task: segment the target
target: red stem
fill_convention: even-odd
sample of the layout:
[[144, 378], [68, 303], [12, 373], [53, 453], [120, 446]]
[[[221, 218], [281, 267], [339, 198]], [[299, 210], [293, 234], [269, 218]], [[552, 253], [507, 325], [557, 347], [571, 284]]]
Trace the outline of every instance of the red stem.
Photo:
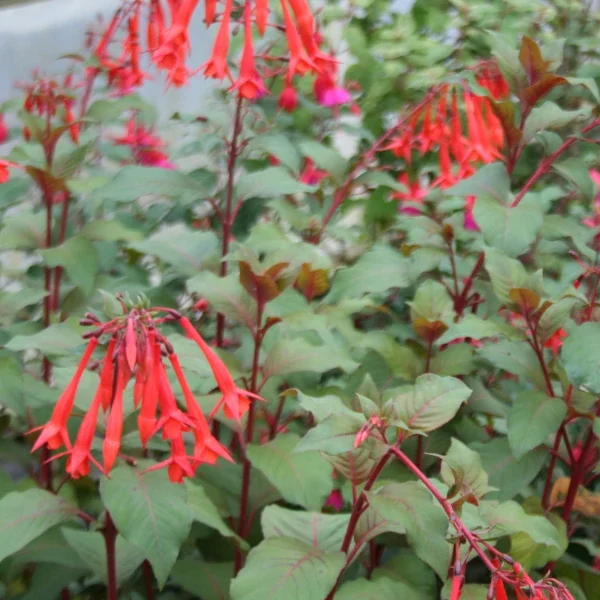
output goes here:
[[588, 434], [583, 446], [578, 460], [574, 463], [571, 475], [570, 483], [562, 513], [563, 520], [568, 524], [572, 513], [579, 486], [582, 484], [585, 474], [585, 470], [589, 455], [594, 448], [596, 438], [591, 425]]
[[467, 304], [468, 297], [475, 278], [484, 264], [485, 258], [485, 253], [481, 252], [475, 264], [473, 269], [466, 282], [463, 290], [459, 297], [456, 299], [454, 304], [455, 312], [460, 316], [463, 312]]
[[[251, 478], [251, 464], [246, 455], [246, 445], [253, 442], [254, 431], [255, 409], [255, 402], [251, 402], [248, 413], [245, 435], [245, 444], [240, 444], [244, 451], [243, 463], [242, 484], [238, 530], [239, 535], [245, 539], [249, 533], [251, 523], [248, 513], [248, 506]], [[263, 338], [262, 320], [264, 309], [264, 305], [258, 302], [257, 311], [257, 323], [256, 330], [254, 334], [254, 348], [250, 387], [251, 392], [256, 393], [257, 389], [258, 376], [260, 365], [260, 351]], [[235, 574], [237, 574], [242, 567], [244, 562], [244, 555], [242, 549], [236, 546], [235, 567]]]
[[276, 437], [278, 430], [281, 417], [285, 402], [286, 396], [282, 395], [279, 400], [279, 402], [274, 416], [270, 424], [269, 439], [272, 440]]
[[[371, 472], [357, 500], [354, 504], [341, 548], [341, 551], [347, 554], [351, 544], [358, 521], [363, 511], [366, 500], [366, 492], [370, 491], [377, 479], [393, 454], [391, 448], [379, 461], [375, 467]], [[343, 573], [342, 571], [332, 589], [325, 600], [333, 600]], [[356, 545], [351, 554], [347, 556], [346, 567], [357, 553], [359, 546]]]
[[116, 543], [117, 531], [109, 512], [107, 510], [105, 520], [105, 526], [103, 532], [105, 543], [107, 566], [107, 600], [118, 600], [118, 591], [116, 571]]
[[[58, 246], [64, 242], [66, 235], [70, 202], [70, 196], [67, 195], [64, 200], [62, 208], [58, 236], [56, 244]], [[54, 285], [52, 301], [52, 310], [56, 312], [59, 308], [60, 300], [60, 290], [63, 268], [59, 266], [55, 270]]]
[[[511, 204], [511, 208], [516, 207], [521, 201], [525, 195], [538, 180], [541, 176], [545, 174], [554, 162], [559, 157], [579, 139], [579, 137], [571, 137], [566, 140], [563, 143], [556, 151], [541, 162], [536, 170], [516, 196]], [[586, 133], [600, 125], [600, 119], [596, 119], [583, 128], [580, 133], [582, 134]]]
[[[229, 148], [228, 165], [228, 178], [227, 182], [225, 208], [222, 221], [223, 227], [223, 236], [221, 254], [222, 259], [227, 255], [229, 248], [230, 237], [233, 224], [232, 214], [235, 176], [236, 165], [239, 151], [239, 136], [242, 130], [242, 115], [243, 97], [238, 94], [235, 110], [232, 137]], [[217, 324], [216, 343], [218, 347], [222, 347], [224, 338], [225, 318], [223, 314], [219, 313], [217, 317]], [[222, 260], [220, 268], [220, 274], [222, 278], [227, 275], [227, 262]]]
[[154, 600], [153, 578], [152, 571], [150, 564], [146, 559], [142, 565], [144, 583], [146, 598], [148, 600]]
[[[238, 155], [238, 141], [242, 128], [242, 113], [243, 97], [238, 95], [235, 111], [232, 137], [229, 149], [228, 164], [228, 177], [226, 191], [225, 213], [221, 213], [222, 229], [222, 236], [223, 234], [221, 253], [220, 276], [224, 278], [227, 274], [227, 263], [224, 259], [228, 253], [231, 231], [234, 221], [232, 217], [232, 210], [234, 190], [235, 171]], [[225, 322], [225, 315], [221, 313], [217, 313], [217, 325], [215, 342], [217, 347], [222, 347], [224, 342]], [[220, 437], [220, 421], [214, 420], [212, 426], [212, 434], [218, 440]]]

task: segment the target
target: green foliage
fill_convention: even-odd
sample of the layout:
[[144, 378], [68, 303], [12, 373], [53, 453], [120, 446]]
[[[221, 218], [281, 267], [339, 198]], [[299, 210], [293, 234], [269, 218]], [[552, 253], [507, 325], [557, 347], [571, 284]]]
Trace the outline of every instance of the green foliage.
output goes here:
[[[598, 88], [600, 81], [597, 10], [582, 1], [416, 0], [407, 14], [393, 11], [388, 0], [325, 2], [317, 14], [324, 50], [342, 48], [337, 84], [351, 92], [352, 106], [325, 107], [314, 101], [311, 78], [293, 78], [300, 102], [292, 113], [277, 107], [282, 77], [268, 77], [269, 95], [242, 104], [238, 123], [235, 92], [199, 104], [199, 114], [177, 114], [154, 131], [158, 110], [135, 94], [113, 97], [97, 81], [81, 118], [79, 144], [70, 139], [60, 106], [51, 150], [42, 144], [48, 124], [23, 108], [23, 97], [0, 107], [10, 124], [10, 180], [0, 185], [0, 380], [0, 596], [16, 600], [108, 597], [111, 552], [120, 599], [172, 600], [427, 600], [450, 599], [457, 551], [466, 577], [460, 599], [489, 599], [490, 572], [476, 552], [500, 557], [500, 569], [516, 582], [514, 560], [538, 583], [552, 574], [579, 600], [598, 598], [600, 328]], [[90, 476], [63, 480], [68, 455], [48, 462], [46, 449], [30, 452], [38, 427], [50, 419], [58, 397], [66, 392], [96, 319], [113, 324], [130, 304], [166, 307], [157, 332], [165, 337], [163, 361], [174, 350], [209, 428], [229, 450], [234, 464], [213, 457], [180, 486], [163, 470], [145, 471], [168, 456], [169, 440], [155, 437], [143, 448], [138, 435], [139, 381], [125, 389], [122, 449], [108, 478], [92, 464]], [[223, 362], [236, 386], [261, 397], [238, 420], [213, 409], [227, 385], [176, 323], [184, 314]], [[114, 140], [132, 119], [157, 135], [167, 129], [169, 168], [142, 164], [139, 147]], [[67, 428], [71, 445], [92, 402], [106, 348], [101, 342], [86, 366]], [[281, 55], [274, 29], [255, 41], [258, 71], [262, 74], [265, 54]], [[496, 63], [510, 91], [495, 94], [486, 74]], [[147, 376], [141, 353], [128, 365], [141, 381]], [[86, 78], [99, 64], [87, 58], [73, 68]], [[188, 461], [194, 452], [189, 422], [182, 430]], [[447, 142], [464, 158], [443, 166]], [[187, 402], [169, 370], [179, 409]], [[96, 433], [106, 434], [109, 420], [101, 410]], [[103, 445], [97, 436], [90, 452], [99, 460]], [[30, 140], [18, 136], [15, 120], [29, 129]], [[485, 157], [491, 135], [503, 138]], [[478, 116], [468, 111], [468, 99], [479, 106]], [[232, 20], [240, 21], [239, 2], [235, 2]]]

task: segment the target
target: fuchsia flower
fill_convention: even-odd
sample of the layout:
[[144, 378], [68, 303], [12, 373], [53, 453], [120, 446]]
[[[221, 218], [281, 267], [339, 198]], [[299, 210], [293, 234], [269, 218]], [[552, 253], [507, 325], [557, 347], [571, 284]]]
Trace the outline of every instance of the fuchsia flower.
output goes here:
[[[31, 431], [41, 431], [32, 451], [46, 445], [50, 450], [65, 449], [51, 459], [67, 456], [67, 473], [76, 478], [90, 474], [90, 462], [108, 476], [119, 456], [123, 427], [123, 395], [130, 381], [134, 380], [134, 405], [140, 408], [137, 421], [140, 439], [144, 448], [152, 436], [160, 432], [170, 446], [171, 454], [167, 459], [152, 466], [149, 471], [166, 467], [171, 481], [181, 483], [184, 477], [192, 477], [197, 467], [203, 463], [214, 464], [219, 457], [232, 461], [229, 452], [211, 434], [209, 424], [193, 395], [177, 357], [167, 340], [158, 331], [155, 326], [166, 319], [153, 316], [166, 309], [148, 309], [134, 308], [126, 315], [103, 324], [90, 314], [81, 323], [85, 325], [93, 325], [97, 328], [87, 336], [90, 340], [73, 378], [58, 400], [48, 423]], [[260, 399], [257, 395], [237, 387], [226, 367], [196, 331], [189, 321], [176, 313], [168, 312], [168, 319], [177, 319], [186, 333], [195, 340], [205, 355], [223, 395], [213, 411], [213, 415], [223, 404], [227, 415], [238, 420], [249, 408], [249, 398]], [[110, 336], [97, 390], [79, 428], [74, 446], [70, 442], [67, 427], [82, 376], [103, 335]], [[102, 463], [91, 454], [100, 410], [104, 413], [106, 426], [102, 447]], [[165, 354], [168, 358], [185, 399], [185, 410], [179, 408], [174, 391], [169, 381], [163, 361]], [[183, 433], [192, 432], [195, 441], [192, 454], [187, 453]]]
[[4, 116], [1, 112], [0, 115], [0, 144], [4, 143], [8, 139], [9, 135], [9, 131], [7, 126], [4, 120]]
[[0, 184], [6, 183], [10, 176], [9, 168], [22, 168], [16, 163], [0, 159]]
[[279, 98], [278, 103], [279, 107], [286, 112], [293, 112], [296, 108], [298, 103], [298, 99], [296, 89], [287, 83]]
[[174, 169], [175, 165], [169, 161], [168, 155], [161, 150], [167, 146], [162, 139], [154, 134], [141, 123], [138, 123], [134, 116], [128, 122], [126, 128], [126, 132], [123, 136], [112, 138], [115, 144], [120, 145], [129, 146], [134, 157], [136, 163], [147, 166], [154, 166], [167, 169]]

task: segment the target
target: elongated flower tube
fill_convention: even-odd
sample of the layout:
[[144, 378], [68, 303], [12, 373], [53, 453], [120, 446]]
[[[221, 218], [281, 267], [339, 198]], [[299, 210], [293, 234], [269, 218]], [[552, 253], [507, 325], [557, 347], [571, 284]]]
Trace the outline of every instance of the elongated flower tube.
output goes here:
[[225, 415], [229, 418], [239, 420], [248, 411], [250, 404], [250, 398], [262, 400], [261, 396], [237, 387], [231, 375], [223, 362], [204, 340], [186, 317], [180, 318], [180, 325], [191, 339], [196, 342], [199, 347], [204, 354], [214, 375], [216, 382], [222, 393], [222, 397], [213, 410], [213, 415], [223, 404]]
[[86, 350], [80, 361], [76, 371], [72, 379], [57, 401], [50, 420], [46, 425], [32, 430], [33, 431], [41, 430], [40, 434], [33, 446], [32, 452], [45, 445], [54, 450], [64, 446], [70, 449], [70, 442], [66, 426], [72, 411], [78, 387], [85, 369], [98, 343], [98, 338], [92, 338], [88, 343]]

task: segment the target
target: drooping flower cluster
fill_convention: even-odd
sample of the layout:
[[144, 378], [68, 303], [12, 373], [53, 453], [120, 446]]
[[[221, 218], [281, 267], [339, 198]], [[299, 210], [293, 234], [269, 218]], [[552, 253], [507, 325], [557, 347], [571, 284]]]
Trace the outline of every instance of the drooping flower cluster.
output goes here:
[[[201, 349], [213, 373], [222, 396], [212, 412], [210, 418], [223, 406], [226, 415], [237, 420], [249, 409], [249, 397], [260, 398], [238, 387], [223, 362], [203, 339], [187, 318], [167, 309], [148, 309], [136, 307], [127, 310], [125, 316], [103, 323], [89, 313], [81, 324], [94, 326], [95, 330], [83, 336], [90, 341], [72, 379], [59, 398], [48, 423], [33, 430], [41, 432], [33, 447], [32, 452], [45, 445], [51, 450], [65, 449], [52, 459], [67, 455], [66, 471], [73, 478], [88, 475], [91, 463], [106, 475], [113, 467], [119, 455], [123, 430], [125, 389], [133, 381], [133, 404], [138, 409], [137, 424], [141, 445], [146, 448], [150, 438], [160, 432], [170, 446], [170, 457], [154, 465], [150, 470], [167, 467], [170, 480], [181, 483], [184, 477], [191, 477], [201, 463], [215, 464], [219, 456], [231, 461], [229, 453], [211, 434], [208, 420], [198, 405], [184, 374], [179, 360], [170, 343], [159, 331], [157, 326], [167, 321], [177, 321], [184, 331]], [[108, 343], [101, 364], [99, 383], [92, 401], [80, 425], [75, 442], [71, 443], [67, 428], [83, 373], [89, 364], [103, 337], [108, 337]], [[102, 463], [91, 453], [100, 414], [104, 421], [104, 432], [102, 444]], [[171, 387], [165, 362], [169, 364], [180, 388], [179, 394]], [[190, 433], [194, 440], [192, 454], [187, 454], [184, 433]], [[178, 403], [178, 395], [182, 397], [182, 403]]]
[[[501, 123], [495, 114], [489, 98], [478, 94], [464, 82], [459, 86], [445, 84], [432, 96], [432, 100], [420, 109], [396, 138], [385, 147], [404, 159], [406, 167], [398, 178], [407, 188], [408, 192], [395, 194], [396, 199], [413, 204], [400, 209], [412, 214], [420, 212], [414, 205], [420, 203], [430, 190], [437, 187], [445, 189], [474, 174], [478, 166], [502, 159], [505, 139]], [[496, 65], [490, 61], [476, 67], [475, 76], [478, 84], [487, 90], [495, 100], [507, 98], [509, 93], [508, 85]], [[423, 157], [429, 153], [435, 153], [438, 159], [439, 173], [435, 179], [424, 181], [420, 175], [408, 175], [415, 162], [415, 154]], [[477, 229], [472, 213], [475, 197], [468, 197], [465, 214], [465, 228]]]
[[[98, 65], [89, 68], [92, 74], [102, 68], [107, 74], [109, 85], [121, 94], [129, 93], [151, 76], [142, 70], [140, 59], [146, 53], [155, 68], [166, 72], [168, 85], [183, 86], [194, 73], [187, 64], [190, 47], [189, 27], [200, 0], [134, 0], [124, 4], [115, 14], [109, 24], [96, 38], [91, 33], [88, 41]], [[265, 93], [263, 80], [256, 70], [253, 37], [254, 24], [261, 37], [265, 35], [271, 13], [268, 0], [204, 0], [204, 20], [207, 26], [220, 22], [211, 57], [200, 68], [207, 78], [228, 79], [233, 83], [231, 89], [252, 100]], [[307, 0], [280, 0], [289, 52], [287, 81], [290, 86], [293, 76], [310, 72], [318, 74], [328, 70], [334, 59], [319, 48], [313, 17]], [[239, 74], [235, 80], [231, 75], [228, 63], [231, 29], [234, 23], [239, 22], [240, 16], [244, 27], [244, 44]], [[143, 35], [140, 30], [143, 21], [147, 24]]]
[[167, 145], [163, 140], [140, 122], [134, 116], [127, 122], [125, 134], [121, 136], [112, 138], [112, 140], [115, 144], [129, 147], [135, 163], [146, 166], [154, 166], [167, 169], [174, 169], [175, 165], [169, 161], [169, 156], [164, 151]]

